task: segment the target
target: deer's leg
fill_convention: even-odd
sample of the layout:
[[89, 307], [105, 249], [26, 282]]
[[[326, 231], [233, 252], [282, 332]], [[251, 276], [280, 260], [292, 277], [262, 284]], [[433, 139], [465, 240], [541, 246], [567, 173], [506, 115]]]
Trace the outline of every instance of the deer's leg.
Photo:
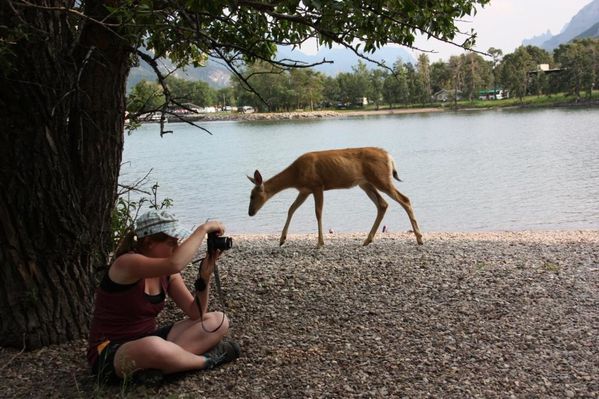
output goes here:
[[322, 224], [322, 218], [323, 196], [323, 191], [324, 190], [320, 189], [313, 192], [315, 203], [315, 210], [318, 226], [318, 247], [322, 247], [324, 244]]
[[374, 186], [370, 184], [364, 184], [359, 186], [365, 191], [368, 196], [373, 202], [377, 209], [377, 215], [374, 223], [371, 230], [363, 244], [364, 246], [370, 244], [373, 240], [377, 230], [387, 210], [388, 204], [378, 192]]
[[417, 242], [419, 245], [423, 245], [422, 235], [418, 226], [409, 198], [402, 194], [393, 186], [388, 190], [382, 190], [385, 192], [392, 198], [395, 200], [403, 207], [407, 214], [411, 223], [413, 231], [416, 237]]
[[283, 245], [286, 240], [288, 228], [290, 224], [291, 219], [294, 213], [303, 203], [309, 195], [309, 193], [300, 192], [297, 197], [288, 210], [288, 214], [286, 222], [280, 238], [280, 245]]

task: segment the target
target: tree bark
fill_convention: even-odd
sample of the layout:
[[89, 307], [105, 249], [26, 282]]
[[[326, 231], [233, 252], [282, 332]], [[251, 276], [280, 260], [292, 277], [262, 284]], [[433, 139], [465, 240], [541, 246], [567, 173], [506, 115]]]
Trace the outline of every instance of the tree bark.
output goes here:
[[[90, 20], [75, 21], [64, 12], [27, 8], [10, 8], [4, 2], [0, 10], [1, 24], [24, 31], [26, 36], [17, 37], [8, 60], [9, 66], [0, 72], [0, 126], [4, 127], [0, 142], [0, 175], [2, 186], [0, 193], [0, 345], [31, 349], [85, 336], [90, 317], [97, 272], [105, 267], [111, 231], [111, 213], [114, 203], [122, 149], [126, 78], [128, 73], [128, 49], [118, 36]], [[106, 12], [101, 1], [86, 1], [87, 14], [101, 19]], [[42, 5], [61, 6], [62, 1], [45, 1]]]

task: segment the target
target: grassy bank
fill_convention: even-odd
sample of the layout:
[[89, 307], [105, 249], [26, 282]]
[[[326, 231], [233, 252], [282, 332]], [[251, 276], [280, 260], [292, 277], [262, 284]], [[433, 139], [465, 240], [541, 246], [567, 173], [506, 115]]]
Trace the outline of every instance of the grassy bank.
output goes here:
[[549, 96], [542, 95], [540, 96], [527, 96], [521, 99], [517, 98], [511, 98], [499, 100], [485, 100], [463, 101], [458, 102], [458, 108], [484, 108], [519, 107], [550, 107], [577, 106], [598, 105], [599, 99], [599, 91], [595, 91], [590, 98], [586, 97], [576, 98], [570, 95], [564, 93], [560, 93]]
[[[548, 96], [544, 95], [536, 96], [538, 95], [527, 96], [523, 98], [510, 98], [498, 100], [461, 100], [456, 103], [450, 101], [442, 103], [424, 104], [414, 104], [392, 108], [388, 105], [381, 105], [378, 107], [372, 105], [362, 108], [358, 108], [364, 111], [379, 111], [404, 110], [404, 112], [420, 109], [424, 107], [432, 109], [478, 109], [510, 108], [517, 107], [529, 108], [536, 107], [553, 107], [576, 106], [595, 106], [599, 105], [599, 90], [595, 90], [590, 98], [586, 96], [579, 98], [563, 93], [559, 93]], [[341, 114], [355, 112], [356, 109], [338, 110]]]

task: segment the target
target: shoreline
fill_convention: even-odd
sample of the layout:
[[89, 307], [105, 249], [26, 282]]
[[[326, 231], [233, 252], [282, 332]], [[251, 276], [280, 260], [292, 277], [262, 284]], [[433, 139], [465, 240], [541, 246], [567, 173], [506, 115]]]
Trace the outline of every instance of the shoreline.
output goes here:
[[[507, 242], [521, 240], [528, 240], [534, 242], [544, 242], [549, 243], [554, 241], [554, 236], [562, 240], [576, 240], [580, 237], [599, 235], [599, 228], [577, 228], [560, 230], [555, 229], [533, 230], [528, 229], [518, 230], [472, 231], [432, 231], [422, 232], [424, 245], [417, 245], [415, 236], [412, 231], [397, 231], [377, 232], [372, 243], [365, 247], [361, 245], [368, 235], [368, 231], [360, 232], [323, 232], [324, 246], [320, 249], [325, 249], [330, 246], [340, 244], [345, 246], [350, 242], [355, 243], [356, 247], [365, 248], [375, 247], [399, 240], [405, 240], [407, 245], [412, 243], [417, 247], [426, 247], [427, 240], [469, 240], [474, 242], [483, 241], [502, 241]], [[316, 245], [318, 238], [318, 232], [306, 232], [288, 233], [286, 242], [281, 246], [279, 243], [281, 231], [277, 232], [245, 232], [239, 233], [233, 232], [224, 234], [234, 239], [232, 250], [235, 250], [237, 243], [252, 243], [252, 245], [262, 245], [271, 249], [284, 251], [292, 243], [301, 243], [306, 246], [306, 250], [319, 250]]]
[[[595, 107], [599, 105], [599, 101], [593, 100], [588, 101], [572, 102], [559, 102], [548, 104], [526, 104], [502, 105], [487, 107], [470, 107], [466, 106], [456, 109], [449, 105], [436, 107], [404, 108], [372, 110], [333, 110], [311, 111], [272, 112], [256, 113], [216, 113], [212, 114], [208, 113], [187, 116], [184, 121], [178, 118], [171, 116], [167, 118], [169, 123], [182, 122], [242, 121], [259, 121], [302, 120], [333, 118], [397, 115], [430, 113], [459, 112], [485, 111], [506, 109], [510, 110], [519, 109], [581, 107]], [[155, 121], [142, 121], [142, 123], [159, 123]]]
[[[361, 110], [339, 111], [332, 110], [318, 111], [302, 111], [280, 112], [250, 113], [231, 113], [225, 114], [221, 113], [211, 114], [200, 114], [185, 118], [186, 121], [197, 122], [228, 121], [256, 121], [301, 120], [350, 117], [369, 116], [375, 116], [440, 112], [444, 112], [444, 108], [434, 108], [429, 108], [396, 109], [384, 110]], [[182, 122], [179, 118], [168, 117], [169, 123], [178, 122]], [[156, 122], [143, 122], [146, 123], [158, 123]]]
[[[221, 303], [213, 290], [211, 309], [225, 311], [231, 322], [231, 335], [243, 348], [240, 359], [211, 371], [197, 371], [170, 377], [159, 387], [129, 386], [96, 386], [86, 367], [84, 338], [30, 352], [0, 347], [0, 376], [6, 397], [116, 397], [125, 389], [131, 397], [220, 397], [224, 398], [301, 397], [361, 398], [366, 397], [599, 397], [599, 348], [596, 344], [599, 319], [599, 230], [464, 232], [432, 232], [423, 234], [424, 245], [418, 245], [412, 232], [378, 233], [372, 245], [362, 246], [366, 233], [337, 233], [325, 236], [325, 247], [316, 248], [316, 233], [290, 234], [286, 243], [279, 247], [279, 234], [233, 234], [234, 244], [218, 263], [226, 305]], [[158, 323], [177, 322], [184, 316], [169, 299]], [[187, 283], [194, 281], [198, 266], [187, 267], [182, 274]]]
[[[461, 231], [457, 230], [445, 231], [430, 231], [422, 232], [423, 237], [428, 236], [434, 238], [445, 236], [450, 237], [466, 237], [472, 239], [483, 238], [487, 236], [494, 236], [504, 238], [523, 236], [541, 236], [545, 235], [549, 236], [554, 235], [567, 236], [587, 233], [592, 234], [599, 233], [599, 228], [569, 228], [567, 229], [533, 229], [499, 230]], [[280, 231], [274, 231], [272, 232], [245, 232], [226, 234], [225, 235], [246, 240], [265, 239], [269, 239], [276, 240], [277, 244], [280, 237]], [[364, 238], [368, 235], [368, 231], [344, 231], [331, 233], [323, 232], [326, 246], [326, 239], [339, 240], [350, 240]], [[378, 231], [375, 236], [373, 243], [382, 238], [389, 238], [394, 239], [415, 237], [411, 230], [404, 231], [390, 231], [384, 232]], [[316, 230], [312, 232], [288, 232], [287, 237], [287, 241], [312, 239], [316, 242], [318, 234]]]

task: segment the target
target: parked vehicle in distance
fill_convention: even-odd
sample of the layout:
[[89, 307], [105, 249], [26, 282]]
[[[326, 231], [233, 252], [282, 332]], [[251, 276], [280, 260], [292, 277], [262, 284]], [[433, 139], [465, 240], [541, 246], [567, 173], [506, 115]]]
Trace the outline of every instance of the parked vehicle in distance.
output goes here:
[[243, 113], [254, 113], [255, 111], [255, 109], [251, 106], [242, 106], [238, 107], [238, 112]]

